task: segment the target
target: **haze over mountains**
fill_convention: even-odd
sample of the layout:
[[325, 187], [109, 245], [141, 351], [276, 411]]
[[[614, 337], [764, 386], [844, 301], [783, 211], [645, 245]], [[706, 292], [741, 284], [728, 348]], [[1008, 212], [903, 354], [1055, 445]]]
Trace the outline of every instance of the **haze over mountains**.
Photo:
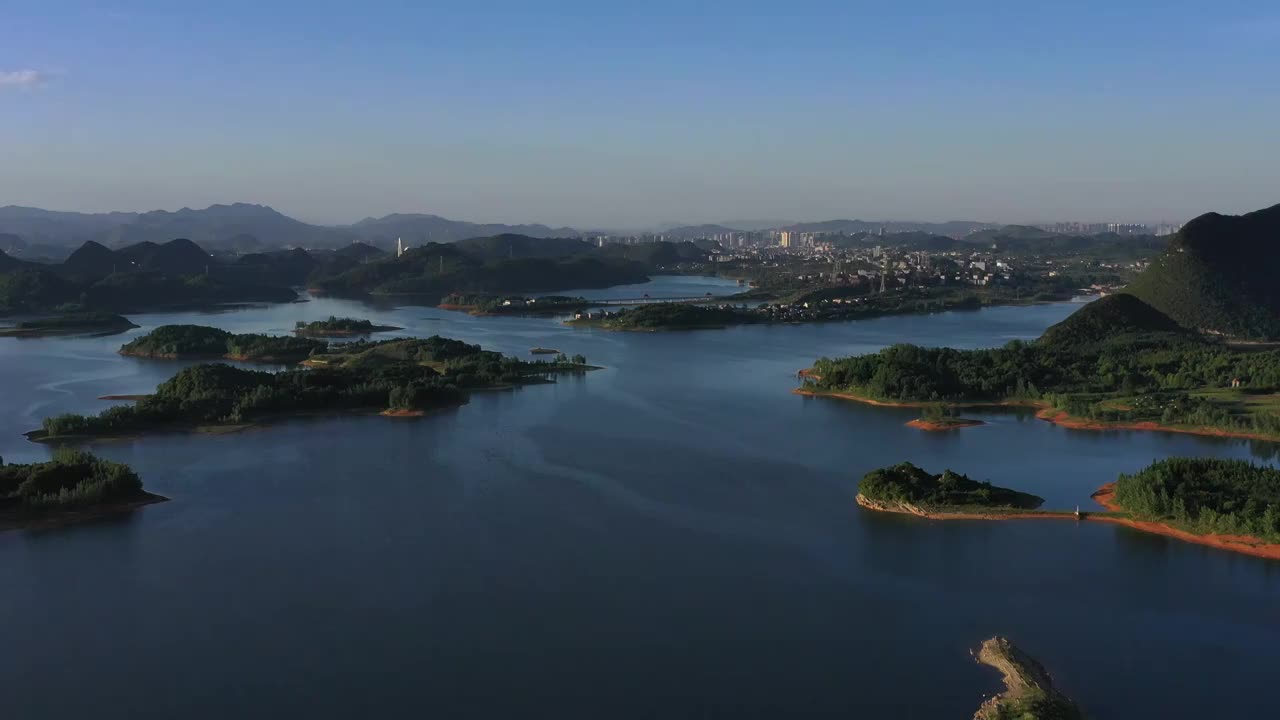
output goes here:
[[[90, 240], [112, 248], [147, 242], [161, 243], [177, 238], [188, 238], [210, 251], [244, 253], [282, 247], [331, 248], [358, 241], [390, 248], [399, 237], [411, 245], [511, 234], [533, 237], [579, 237], [605, 232], [534, 224], [478, 223], [454, 220], [431, 214], [393, 214], [378, 218], [367, 217], [349, 225], [317, 225], [294, 219], [267, 206], [245, 203], [213, 205], [203, 209], [184, 208], [174, 211], [79, 213], [18, 206], [0, 206], [0, 252], [29, 257], [65, 255], [65, 250]], [[878, 233], [925, 232], [935, 235], [960, 236], [991, 224], [968, 221], [937, 223], [909, 222], [883, 222], [841, 219], [818, 222], [795, 223], [783, 220], [762, 220], [665, 227], [658, 231], [674, 239], [692, 239], [725, 233], [776, 229], [806, 232]]]
[[176, 211], [89, 213], [63, 212], [16, 206], [0, 207], [0, 249], [11, 254], [38, 255], [40, 250], [75, 247], [90, 240], [112, 248], [147, 242], [161, 243], [177, 238], [188, 238], [210, 251], [250, 252], [283, 246], [331, 248], [358, 241], [389, 247], [399, 237], [411, 246], [512, 233], [535, 237], [575, 237], [582, 234], [570, 228], [553, 228], [538, 224], [520, 225], [470, 223], [424, 214], [395, 214], [380, 218], [367, 218], [348, 226], [325, 226], [302, 222], [263, 205], [240, 203], [214, 206], [199, 210], [186, 208]]

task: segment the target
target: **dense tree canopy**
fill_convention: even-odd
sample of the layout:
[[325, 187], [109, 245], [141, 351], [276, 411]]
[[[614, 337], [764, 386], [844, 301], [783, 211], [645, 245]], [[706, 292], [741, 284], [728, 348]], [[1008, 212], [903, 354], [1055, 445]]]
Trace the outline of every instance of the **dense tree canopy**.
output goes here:
[[[1280, 415], [1267, 403], [1247, 402], [1249, 398], [1267, 398], [1280, 387], [1280, 351], [1239, 349], [1168, 328], [1166, 317], [1146, 314], [1147, 307], [1122, 302], [1084, 308], [1033, 343], [1015, 341], [999, 348], [972, 350], [896, 345], [872, 354], [834, 360], [825, 358], [816, 361], [810, 385], [819, 390], [852, 392], [872, 399], [909, 402], [994, 402], [1014, 400], [1039, 400], [1081, 417], [1118, 422], [1146, 421], [1280, 434]], [[1238, 385], [1238, 398], [1222, 399], [1208, 393]]]
[[1123, 509], [1139, 519], [1170, 522], [1187, 527], [1195, 532], [1252, 535], [1280, 543], [1280, 470], [1252, 464], [1247, 461], [1203, 458], [1170, 458], [1156, 463], [1132, 475], [1121, 475], [1116, 484], [1115, 500]]
[[583, 368], [568, 362], [526, 362], [459, 341], [435, 336], [429, 338], [350, 343], [333, 352], [312, 356], [314, 367], [271, 373], [238, 368], [223, 364], [205, 364], [186, 368], [157, 387], [154, 393], [132, 405], [112, 407], [95, 416], [64, 415], [46, 419], [42, 429], [50, 436], [83, 435], [114, 435], [173, 426], [248, 422], [263, 417], [321, 411], [380, 409], [422, 410], [464, 403], [466, 389], [545, 381], [558, 372], [579, 372]]
[[121, 354], [155, 357], [181, 358], [222, 357], [241, 360], [283, 362], [299, 360], [329, 347], [323, 341], [287, 336], [274, 336], [259, 334], [234, 334], [217, 328], [193, 325], [167, 325], [158, 327], [147, 334], [134, 339], [120, 349]]
[[141, 480], [128, 466], [100, 459], [86, 452], [65, 448], [55, 450], [52, 461], [43, 463], [0, 465], [0, 509], [33, 512], [84, 507], [107, 502], [126, 500], [143, 495]]
[[931, 474], [909, 462], [871, 471], [864, 476], [858, 486], [859, 494], [870, 500], [881, 502], [904, 503], [925, 507], [962, 506], [1006, 507], [1026, 509], [1038, 507], [1044, 500], [1033, 495], [995, 486], [988, 482], [975, 481], [964, 475], [947, 470], [940, 474]]

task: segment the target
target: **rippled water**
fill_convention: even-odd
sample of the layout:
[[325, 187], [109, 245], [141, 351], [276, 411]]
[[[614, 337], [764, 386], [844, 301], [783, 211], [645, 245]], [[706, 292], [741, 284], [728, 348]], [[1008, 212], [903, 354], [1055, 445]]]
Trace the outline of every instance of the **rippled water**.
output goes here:
[[[858, 477], [871, 468], [906, 459], [935, 470], [947, 467], [1042, 495], [1054, 506], [1085, 505], [1096, 486], [1160, 457], [1189, 454], [1270, 458], [1274, 446], [1155, 433], [1069, 431], [1024, 415], [989, 414], [991, 425], [938, 435], [903, 427], [914, 413], [792, 395], [796, 371], [818, 356], [866, 352], [898, 341], [977, 348], [1035, 336], [1079, 306], [1062, 304], [820, 325], [749, 327], [687, 333], [627, 334], [568, 328], [549, 318], [478, 318], [431, 308], [362, 306], [345, 300], [316, 301], [214, 314], [138, 315], [139, 330], [107, 338], [0, 340], [0, 455], [11, 462], [44, 459], [49, 451], [20, 437], [48, 414], [104, 408], [100, 394], [148, 392], [181, 364], [117, 356], [119, 344], [161, 323], [198, 322], [237, 331], [286, 332], [297, 321], [344, 314], [404, 327], [403, 336], [439, 333], [517, 355], [537, 345], [582, 354], [607, 369], [552, 385], [476, 395], [466, 407], [421, 419], [368, 417], [297, 421], [225, 437], [177, 434], [98, 444], [96, 452], [135, 465], [150, 489], [173, 499], [125, 517], [56, 531], [0, 533], [0, 672], [7, 717], [516, 717], [536, 712], [557, 717], [966, 717], [1000, 684], [994, 673], [973, 664], [967, 650], [995, 632], [1008, 635], [1041, 660], [1094, 717], [1233, 717], [1266, 710], [1280, 653], [1280, 565], [1107, 525], [1069, 522], [935, 523], [863, 512], [852, 503]], [[690, 279], [659, 279], [645, 291], [677, 294]], [[719, 293], [732, 285], [696, 279]]]

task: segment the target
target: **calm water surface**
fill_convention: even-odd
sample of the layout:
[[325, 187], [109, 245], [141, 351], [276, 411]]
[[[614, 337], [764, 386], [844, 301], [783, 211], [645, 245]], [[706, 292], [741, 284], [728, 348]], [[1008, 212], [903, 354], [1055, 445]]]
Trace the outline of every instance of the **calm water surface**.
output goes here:
[[[991, 414], [991, 425], [938, 436], [905, 428], [913, 413], [792, 395], [796, 370], [815, 358], [870, 351], [898, 341], [977, 348], [1035, 336], [1079, 306], [1067, 304], [822, 325], [755, 327], [677, 334], [621, 334], [569, 328], [549, 319], [479, 318], [425, 307], [376, 308], [345, 301], [316, 301], [216, 314], [137, 315], [141, 329], [108, 338], [0, 340], [0, 454], [8, 461], [44, 460], [49, 451], [20, 437], [51, 413], [100, 410], [102, 394], [148, 392], [181, 364], [117, 356], [119, 344], [159, 324], [194, 321], [235, 331], [286, 332], [295, 321], [350, 314], [406, 328], [402, 335], [442, 334], [518, 355], [537, 345], [583, 354], [607, 369], [557, 384], [475, 395], [466, 407], [422, 419], [350, 418], [294, 422], [230, 436], [168, 435], [98, 444], [95, 451], [135, 466], [150, 489], [173, 499], [127, 517], [59, 530], [0, 533], [0, 680], [7, 718], [440, 717], [717, 717], [969, 717], [999, 678], [972, 662], [967, 650], [994, 633], [1007, 634], [1051, 668], [1062, 686], [1098, 718], [1263, 716], [1280, 662], [1280, 565], [1090, 522], [933, 523], [863, 512], [853, 502], [857, 479], [869, 469], [908, 458], [931, 470], [949, 467], [1042, 495], [1054, 506], [1084, 505], [1097, 485], [1161, 457], [1185, 454], [1270, 459], [1273, 446], [1150, 433], [1069, 431], [1025, 416]], [[679, 295], [681, 281], [659, 280], [649, 289]]]

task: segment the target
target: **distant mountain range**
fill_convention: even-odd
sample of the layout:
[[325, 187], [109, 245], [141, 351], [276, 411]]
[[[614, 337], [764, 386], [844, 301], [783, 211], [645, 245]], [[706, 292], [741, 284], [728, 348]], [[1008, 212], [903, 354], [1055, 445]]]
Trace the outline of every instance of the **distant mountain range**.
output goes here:
[[189, 239], [210, 251], [244, 253], [284, 247], [333, 248], [356, 241], [392, 248], [399, 237], [413, 247], [430, 242], [453, 242], [464, 239], [509, 234], [537, 237], [578, 237], [582, 234], [571, 228], [553, 228], [542, 225], [483, 224], [451, 220], [434, 215], [418, 214], [394, 214], [379, 218], [368, 218], [347, 226], [314, 225], [288, 217], [267, 206], [239, 203], [230, 205], [215, 205], [199, 210], [186, 208], [173, 212], [159, 210], [143, 213], [74, 213], [15, 206], [0, 207], [0, 250], [16, 256], [37, 257], [92, 241], [111, 249], [146, 242], [161, 243], [178, 238]]
[[[477, 223], [453, 220], [430, 214], [393, 214], [338, 226], [310, 224], [287, 216], [265, 205], [237, 203], [197, 209], [185, 208], [175, 211], [87, 213], [53, 211], [19, 206], [0, 207], [0, 250], [15, 258], [54, 261], [63, 259], [71, 249], [92, 241], [112, 250], [140, 243], [164, 243], [177, 238], [189, 239], [213, 254], [245, 254], [287, 248], [334, 249], [357, 241], [392, 251], [398, 238], [413, 248], [430, 242], [449, 243], [471, 238], [516, 235], [529, 237], [579, 239], [600, 233], [538, 224]], [[965, 242], [1049, 242], [1064, 236], [1029, 226], [998, 226], [968, 220], [937, 223], [838, 219], [819, 222], [793, 222], [782, 220], [746, 220], [709, 224], [664, 226], [660, 233], [673, 240], [696, 240], [734, 232], [776, 230], [799, 232], [841, 233], [847, 236], [899, 235], [901, 240], [911, 236], [922, 249], [946, 246], [942, 238], [960, 238]]]

